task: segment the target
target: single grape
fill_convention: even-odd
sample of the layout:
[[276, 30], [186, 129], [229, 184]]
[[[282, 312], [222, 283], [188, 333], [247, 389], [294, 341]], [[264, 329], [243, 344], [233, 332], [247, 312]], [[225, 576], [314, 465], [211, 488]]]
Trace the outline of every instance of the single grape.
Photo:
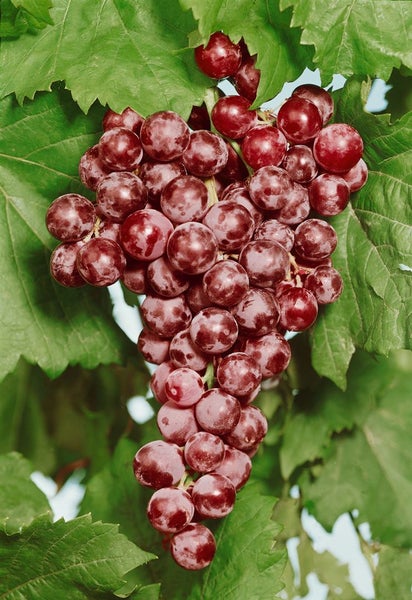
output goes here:
[[85, 197], [81, 195], [73, 193], [69, 193], [58, 197], [52, 202], [47, 211], [46, 216], [46, 226], [50, 234], [60, 241], [67, 242], [73, 242], [81, 240], [91, 232], [95, 223], [96, 217], [95, 205]]
[[80, 179], [86, 187], [94, 191], [96, 190], [99, 183], [104, 177], [110, 173], [110, 169], [102, 162], [99, 156], [99, 148], [98, 144], [96, 144], [89, 148], [80, 158], [78, 171]]
[[252, 168], [256, 170], [269, 165], [276, 166], [280, 165], [285, 155], [287, 147], [287, 141], [283, 133], [276, 127], [272, 125], [258, 125], [247, 131], [241, 143], [241, 149], [244, 159]]
[[195, 371], [187, 367], [180, 367], [171, 372], [168, 376], [165, 382], [165, 393], [168, 400], [172, 401], [178, 406], [184, 408], [194, 405], [200, 398], [204, 391], [204, 384], [201, 376]]
[[242, 58], [241, 65], [232, 77], [235, 88], [240, 95], [246, 98], [251, 102], [255, 100], [260, 79], [260, 70], [256, 68], [256, 55], [251, 56], [247, 55]]
[[143, 318], [148, 327], [162, 337], [170, 339], [181, 330], [188, 327], [192, 319], [192, 315], [183, 294], [170, 298], [161, 297], [151, 294], [147, 294], [140, 307]]
[[248, 274], [251, 285], [259, 287], [270, 287], [275, 283], [286, 278], [289, 272], [289, 256], [287, 251], [279, 244], [275, 241], [263, 240], [253, 240], [245, 245], [239, 256], [239, 262], [244, 268]]
[[278, 300], [280, 311], [280, 315], [279, 322], [280, 326], [289, 331], [302, 331], [310, 327], [316, 320], [318, 312], [318, 304], [314, 295], [312, 292], [302, 287], [293, 287], [278, 296]]
[[333, 99], [329, 92], [321, 87], [314, 84], [302, 84], [293, 90], [292, 96], [297, 96], [305, 99], [316, 105], [322, 118], [322, 122], [324, 126], [329, 121], [333, 114], [334, 106]]
[[188, 304], [193, 314], [196, 314], [203, 309], [214, 305], [205, 291], [203, 283], [202, 276], [198, 278], [193, 278], [189, 289], [185, 292], [185, 296]]
[[138, 337], [137, 343], [137, 347], [144, 359], [148, 362], [159, 365], [165, 361], [167, 361], [169, 357], [169, 340], [162, 338], [157, 334], [146, 327], [143, 327]]
[[153, 159], [164, 162], [173, 160], [181, 156], [189, 143], [190, 137], [190, 130], [187, 124], [180, 115], [173, 111], [168, 110], [154, 113], [145, 119], [140, 132], [140, 138], [144, 151]]
[[305, 279], [304, 283], [304, 287], [312, 292], [317, 300], [318, 304], [327, 304], [335, 302], [338, 299], [342, 292], [343, 284], [342, 278], [339, 272], [331, 266], [321, 265], [313, 270]]
[[182, 175], [170, 181], [165, 187], [162, 192], [160, 202], [161, 209], [165, 216], [169, 218], [173, 223], [178, 224], [191, 221], [197, 221], [201, 220], [207, 211], [208, 203], [208, 191], [206, 186], [202, 180], [191, 175]]
[[161, 404], [168, 402], [168, 399], [165, 392], [165, 383], [168, 376], [172, 371], [176, 368], [172, 361], [167, 361], [162, 363], [156, 368], [151, 377], [149, 385], [152, 392], [156, 400]]
[[263, 214], [252, 201], [249, 193], [244, 183], [239, 186], [235, 187], [228, 186], [224, 191], [221, 198], [222, 201], [225, 200], [233, 201], [247, 209], [251, 215], [253, 219], [255, 227], [259, 226], [263, 220]]
[[294, 243], [294, 231], [288, 225], [281, 223], [276, 219], [267, 219], [260, 224], [255, 230], [254, 235], [255, 240], [263, 240], [275, 241], [281, 245], [285, 250], [289, 252], [292, 250]]
[[350, 194], [350, 190], [349, 186], [342, 176], [334, 174], [326, 173], [322, 173], [315, 178], [310, 184], [309, 189], [309, 199], [312, 209], [322, 216], [333, 216], [338, 214], [344, 210], [349, 202]]
[[259, 168], [251, 177], [249, 181], [249, 194], [254, 204], [261, 210], [270, 211], [281, 209], [287, 201], [287, 198], [293, 187], [293, 183], [286, 171], [276, 166], [269, 165]]
[[99, 220], [101, 222], [96, 222], [95, 227], [97, 226], [97, 232], [95, 233], [95, 237], [101, 237], [106, 239], [110, 239], [120, 244], [120, 223], [116, 223], [100, 215]]
[[206, 130], [198, 130], [191, 133], [189, 143], [182, 156], [182, 162], [189, 173], [198, 177], [210, 177], [216, 175], [223, 170], [227, 163], [228, 159], [228, 149], [225, 140], [213, 132]]
[[194, 316], [190, 325], [190, 335], [195, 344], [204, 352], [210, 354], [220, 354], [230, 349], [236, 341], [238, 334], [238, 326], [236, 320], [229, 311], [221, 308], [210, 307], [202, 310]]
[[82, 240], [78, 242], [69, 242], [59, 244], [53, 251], [50, 258], [50, 272], [53, 278], [61, 285], [67, 287], [80, 287], [86, 285], [86, 281], [80, 275], [76, 266], [77, 254], [80, 248], [85, 244]]
[[145, 186], [148, 192], [148, 197], [151, 203], [157, 208], [160, 204], [161, 194], [166, 185], [176, 177], [187, 174], [182, 162], [177, 161], [171, 161], [166, 163], [147, 160], [138, 168], [138, 174]]
[[182, 408], [171, 401], [166, 401], [159, 409], [156, 419], [159, 430], [166, 441], [171, 442], [179, 446], [183, 446], [190, 437], [190, 436], [199, 431], [199, 427], [196, 420], [193, 406], [185, 407]]
[[363, 151], [363, 141], [358, 131], [347, 123], [334, 123], [324, 127], [315, 138], [313, 146], [313, 152], [315, 159], [320, 166], [328, 172], [333, 173], [343, 173], [349, 171], [361, 159]]
[[254, 230], [254, 222], [250, 213], [242, 206], [234, 201], [228, 200], [222, 200], [213, 205], [209, 208], [202, 221], [214, 234], [218, 242], [219, 248], [222, 251], [228, 253], [239, 251], [252, 238]]
[[349, 187], [351, 193], [355, 192], [362, 188], [365, 184], [368, 178], [368, 168], [364, 160], [362, 158], [347, 172], [340, 175], [345, 180]]
[[287, 195], [285, 204], [276, 212], [276, 217], [279, 222], [292, 226], [296, 225], [304, 221], [308, 217], [311, 208], [310, 204], [308, 191], [306, 187], [293, 181], [290, 191]]
[[318, 134], [322, 127], [322, 117], [316, 105], [308, 100], [296, 95], [287, 99], [280, 108], [277, 115], [277, 125], [289, 142], [297, 144], [307, 143], [311, 140]]
[[[205, 518], [222, 518], [231, 512], [234, 506], [236, 497], [236, 489], [232, 482], [225, 476], [215, 473], [207, 473], [195, 481], [191, 493], [193, 502], [196, 510], [200, 517]], [[224, 447], [222, 442], [222, 458], [224, 451]]]
[[203, 276], [203, 284], [206, 295], [214, 303], [220, 306], [226, 307], [233, 306], [242, 300], [249, 288], [249, 279], [245, 269], [237, 262], [233, 260], [227, 259], [216, 262]]
[[202, 429], [213, 434], [220, 436], [227, 434], [236, 426], [240, 416], [241, 407], [238, 399], [220, 388], [211, 388], [204, 392], [200, 399], [195, 406], [195, 413], [196, 419]]
[[313, 218], [306, 220], [297, 227], [295, 231], [295, 238], [294, 251], [300, 256], [304, 258], [319, 260], [330, 256], [335, 250], [337, 243], [337, 234], [333, 227], [327, 222], [320, 219]]
[[287, 367], [291, 358], [291, 349], [288, 341], [279, 332], [271, 332], [260, 337], [248, 338], [244, 345], [244, 352], [253, 357], [259, 365], [263, 378], [270, 378], [284, 371]]
[[91, 285], [99, 287], [108, 286], [119, 280], [123, 273], [126, 263], [126, 259], [119, 244], [110, 239], [100, 238], [93, 238], [81, 246], [77, 254], [76, 263], [78, 271], [85, 281]]
[[243, 138], [249, 129], [256, 126], [258, 119], [256, 110], [250, 110], [251, 103], [244, 97], [237, 95], [229, 95], [220, 98], [215, 104], [211, 113], [211, 118], [214, 126], [220, 134], [226, 137], [234, 139]]
[[122, 127], [132, 130], [134, 133], [139, 134], [142, 125], [144, 121], [144, 118], [130, 107], [126, 107], [120, 114], [110, 109], [107, 110], [103, 118], [102, 123], [103, 130], [106, 131], [113, 128]]
[[126, 266], [120, 279], [127, 289], [137, 294], [146, 294], [148, 291], [147, 279], [146, 275], [147, 265], [147, 261], [141, 261], [126, 257]]
[[204, 431], [200, 431], [191, 435], [186, 441], [184, 449], [184, 454], [185, 460], [188, 466], [195, 471], [201, 473], [205, 473], [213, 471], [219, 466], [223, 459], [224, 455], [224, 444], [220, 437], [209, 432]]
[[147, 509], [147, 516], [152, 526], [157, 530], [163, 533], [169, 534], [178, 532], [185, 528], [191, 521], [194, 514], [194, 506], [190, 494], [185, 490], [173, 487], [164, 487], [155, 491], [149, 501]]
[[301, 184], [306, 184], [313, 180], [319, 171], [311, 149], [309, 146], [297, 144], [290, 147], [285, 154], [281, 167], [285, 169], [292, 180]]
[[178, 225], [170, 236], [167, 246], [167, 255], [173, 267], [189, 275], [194, 275], [203, 273], [213, 266], [217, 259], [218, 245], [217, 239], [212, 231], [202, 223], [194, 222], [189, 222]]
[[244, 486], [248, 480], [251, 472], [252, 466], [251, 459], [246, 453], [228, 445], [225, 445], [225, 451], [223, 459], [219, 466], [215, 470], [215, 472], [230, 479], [237, 490]]
[[228, 36], [223, 33], [218, 31], [213, 33], [210, 37], [206, 46], [200, 46], [196, 47], [194, 53], [196, 62], [198, 67], [203, 73], [212, 78], [219, 79], [228, 77], [235, 74], [240, 65], [242, 57], [240, 46], [232, 42]]
[[259, 366], [255, 359], [243, 352], [233, 352], [222, 358], [218, 365], [216, 373], [216, 377], [219, 384], [222, 389], [232, 395], [237, 396], [245, 396], [251, 393], [260, 383], [262, 379], [262, 374]]
[[262, 411], [256, 406], [252, 405], [242, 406], [240, 417], [238, 422], [234, 429], [224, 437], [226, 444], [244, 452], [251, 450], [263, 440], [267, 432], [268, 426], [267, 420]]
[[155, 440], [146, 444], [139, 449], [135, 455], [133, 462], [134, 475], [141, 485], [157, 489], [176, 485], [182, 477], [185, 471], [185, 465], [183, 459], [183, 452], [177, 445], [163, 440]]
[[96, 202], [99, 213], [111, 220], [120, 223], [124, 221], [129, 214], [143, 208], [147, 202], [147, 191], [141, 179], [134, 174], [129, 172], [115, 172], [111, 173], [102, 179], [99, 184], [96, 191]]
[[156, 210], [146, 208], [137, 211], [129, 215], [121, 225], [120, 236], [121, 245], [128, 254], [133, 258], [140, 260], [150, 261], [155, 259], [162, 255], [166, 250], [168, 240], [173, 230], [173, 225], [163, 214]]
[[194, 343], [190, 335], [189, 329], [185, 329], [178, 332], [170, 341], [169, 351], [171, 360], [176, 368], [181, 367], [187, 367], [196, 371], [201, 372], [205, 370], [207, 366], [209, 358], [203, 353], [199, 349]]
[[98, 142], [99, 153], [99, 157], [106, 167], [113, 171], [131, 171], [137, 168], [143, 156], [143, 149], [139, 137], [132, 131], [123, 127], [118, 127], [105, 131]]
[[165, 256], [162, 256], [149, 263], [147, 270], [147, 281], [153, 291], [157, 294], [164, 297], [174, 297], [180, 295], [188, 289], [190, 283], [188, 277], [180, 271], [173, 268], [169, 261]]
[[212, 562], [216, 549], [216, 544], [215, 539], [211, 531], [207, 527], [200, 523], [190, 523], [187, 527], [174, 535], [170, 543], [171, 554], [176, 563], [187, 570], [199, 570], [205, 568]]
[[238, 324], [240, 332], [244, 335], [251, 336], [259, 336], [264, 335], [275, 329], [279, 319], [279, 308], [275, 299], [272, 293], [265, 289], [252, 287], [247, 292], [242, 300], [232, 309], [232, 313]]

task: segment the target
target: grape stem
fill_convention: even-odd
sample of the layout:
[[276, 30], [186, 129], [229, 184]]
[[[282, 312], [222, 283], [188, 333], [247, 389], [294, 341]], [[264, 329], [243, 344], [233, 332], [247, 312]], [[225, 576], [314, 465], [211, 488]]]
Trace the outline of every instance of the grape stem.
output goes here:
[[206, 371], [203, 377], [203, 381], [206, 385], [207, 389], [209, 389], [213, 387], [214, 386], [215, 374], [214, 366], [213, 362], [209, 362], [207, 366]]
[[99, 235], [99, 230], [101, 223], [101, 218], [97, 217], [92, 230], [90, 232], [84, 239], [85, 240], [82, 241], [87, 242], [93, 237], [98, 238], [100, 234]]

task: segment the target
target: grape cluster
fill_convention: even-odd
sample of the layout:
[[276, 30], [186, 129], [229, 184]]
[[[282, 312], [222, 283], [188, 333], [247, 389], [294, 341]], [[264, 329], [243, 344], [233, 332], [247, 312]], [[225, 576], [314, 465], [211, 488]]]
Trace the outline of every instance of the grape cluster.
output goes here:
[[230, 78], [239, 94], [219, 97], [209, 115], [203, 107], [195, 107], [186, 123], [175, 111], [160, 111], [144, 118], [128, 107], [121, 114], [108, 110], [103, 119], [103, 136], [80, 158], [79, 175], [84, 185], [96, 193], [94, 202], [79, 194], [67, 193], [52, 201], [46, 216], [47, 230], [61, 242], [51, 255], [50, 270], [56, 281], [65, 286], [108, 286], [120, 280], [129, 290], [144, 297], [140, 307], [144, 325], [136, 344], [144, 359], [156, 366], [149, 385], [158, 404], [157, 423], [162, 438], [143, 445], [134, 456], [134, 474], [141, 484], [154, 490], [146, 510], [150, 523], [167, 538], [173, 559], [185, 569], [200, 569], [210, 564], [216, 550], [213, 532], [201, 521], [225, 517], [233, 508], [237, 492], [248, 481], [252, 459], [269, 428], [265, 416], [254, 402], [264, 382], [276, 382], [288, 365], [292, 354], [286, 333], [303, 331], [315, 323], [320, 306], [336, 301], [342, 290], [342, 278], [330, 259], [337, 245], [337, 234], [326, 218], [340, 213], [348, 204], [351, 193], [361, 188], [367, 178], [361, 135], [347, 123], [329, 123], [334, 111], [332, 96], [316, 85], [300, 85], [282, 105], [276, 115], [251, 109], [259, 81], [259, 72], [244, 43], [234, 44], [224, 33], [215, 32], [206, 46], [195, 48], [195, 60], [202, 71], [214, 79]]

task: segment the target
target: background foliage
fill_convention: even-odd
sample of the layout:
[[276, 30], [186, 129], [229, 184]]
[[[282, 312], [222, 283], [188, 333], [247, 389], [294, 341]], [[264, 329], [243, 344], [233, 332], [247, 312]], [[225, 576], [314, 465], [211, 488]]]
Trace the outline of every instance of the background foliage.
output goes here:
[[[363, 552], [372, 565], [377, 600], [410, 598], [412, 561], [411, 385], [411, 113], [411, 5], [408, 1], [338, 0], [328, 4], [295, 0], [265, 1], [131, 0], [85, 3], [78, 0], [1, 0], [0, 115], [1, 304], [0, 312], [0, 597], [9, 600], [20, 598], [101, 598], [128, 597], [134, 600], [220, 598], [239, 600], [290, 598], [307, 593], [306, 576], [313, 571], [329, 587], [328, 598], [358, 598], [345, 568], [330, 553], [317, 554], [301, 522], [302, 509], [309, 511], [329, 530], [340, 514], [349, 512], [356, 528], [365, 521], [370, 524], [372, 540], [361, 540]], [[51, 281], [47, 263], [55, 243], [43, 225], [48, 204], [61, 193], [83, 190], [77, 175], [78, 158], [99, 138], [105, 106], [119, 111], [129, 105], [144, 115], [170, 108], [187, 118], [193, 104], [201, 104], [208, 89], [216, 84], [196, 70], [192, 49], [220, 28], [236, 42], [243, 36], [262, 73], [256, 105], [271, 100], [306, 68], [317, 69], [325, 87], [337, 72], [348, 78], [343, 89], [335, 92], [336, 120], [351, 123], [363, 136], [370, 180], [343, 213], [331, 219], [340, 239], [333, 261], [342, 274], [346, 289], [340, 301], [324, 310], [312, 331], [293, 338], [293, 360], [279, 388], [262, 392], [259, 403], [271, 423], [266, 441], [254, 460], [253, 479], [241, 492], [233, 514], [216, 526], [218, 549], [215, 561], [204, 573], [183, 573], [165, 556], [156, 533], [147, 525], [144, 514], [148, 494], [137, 486], [129, 464], [140, 443], [158, 436], [153, 419], [143, 426], [130, 421], [126, 401], [135, 394], [145, 395], [149, 374], [134, 345], [113, 320], [111, 301], [105, 290], [66, 290]], [[47, 499], [29, 479], [34, 468], [54, 477], [60, 484], [77, 465], [85, 467], [85, 496], [76, 520], [54, 522]], [[376, 76], [392, 84], [386, 114], [369, 114], [364, 108]], [[286, 542], [293, 537], [298, 543], [300, 581], [287, 561]]]

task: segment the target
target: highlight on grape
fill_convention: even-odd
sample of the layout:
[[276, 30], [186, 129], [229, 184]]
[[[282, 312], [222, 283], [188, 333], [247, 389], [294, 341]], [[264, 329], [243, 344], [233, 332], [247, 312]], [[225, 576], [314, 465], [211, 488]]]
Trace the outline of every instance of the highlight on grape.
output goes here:
[[346, 209], [352, 193], [362, 188], [368, 176], [361, 135], [349, 124], [332, 122], [333, 98], [325, 89], [311, 84], [298, 86], [276, 113], [251, 108], [259, 81], [259, 72], [244, 43], [235, 44], [223, 33], [215, 32], [206, 46], [195, 48], [195, 60], [200, 70], [217, 80], [229, 77], [238, 93], [218, 98], [208, 114], [204, 106], [194, 108], [187, 122], [173, 110], [160, 111], [144, 118], [129, 107], [119, 114], [109, 109], [104, 116], [100, 140], [79, 158], [79, 176], [84, 185], [96, 195], [94, 203], [80, 194], [68, 193], [53, 200], [46, 214], [46, 227], [59, 242], [50, 259], [50, 274], [59, 284], [69, 287], [91, 286], [104, 287], [119, 281], [131, 292], [145, 296], [140, 308], [144, 324], [136, 346], [147, 362], [157, 365], [149, 385], [159, 405], [157, 424], [161, 438], [138, 448], [132, 465], [140, 485], [154, 489], [146, 511], [150, 523], [167, 540], [172, 558], [184, 569], [199, 570], [211, 564], [216, 548], [213, 532], [201, 521], [223, 518], [233, 510], [237, 492], [246, 484], [251, 472], [252, 460], [267, 432], [267, 419], [254, 402], [265, 382], [275, 385], [288, 365], [292, 354], [286, 333], [304, 331], [313, 325], [322, 306], [337, 301], [343, 290], [342, 278], [331, 261], [339, 239], [328, 219]]

